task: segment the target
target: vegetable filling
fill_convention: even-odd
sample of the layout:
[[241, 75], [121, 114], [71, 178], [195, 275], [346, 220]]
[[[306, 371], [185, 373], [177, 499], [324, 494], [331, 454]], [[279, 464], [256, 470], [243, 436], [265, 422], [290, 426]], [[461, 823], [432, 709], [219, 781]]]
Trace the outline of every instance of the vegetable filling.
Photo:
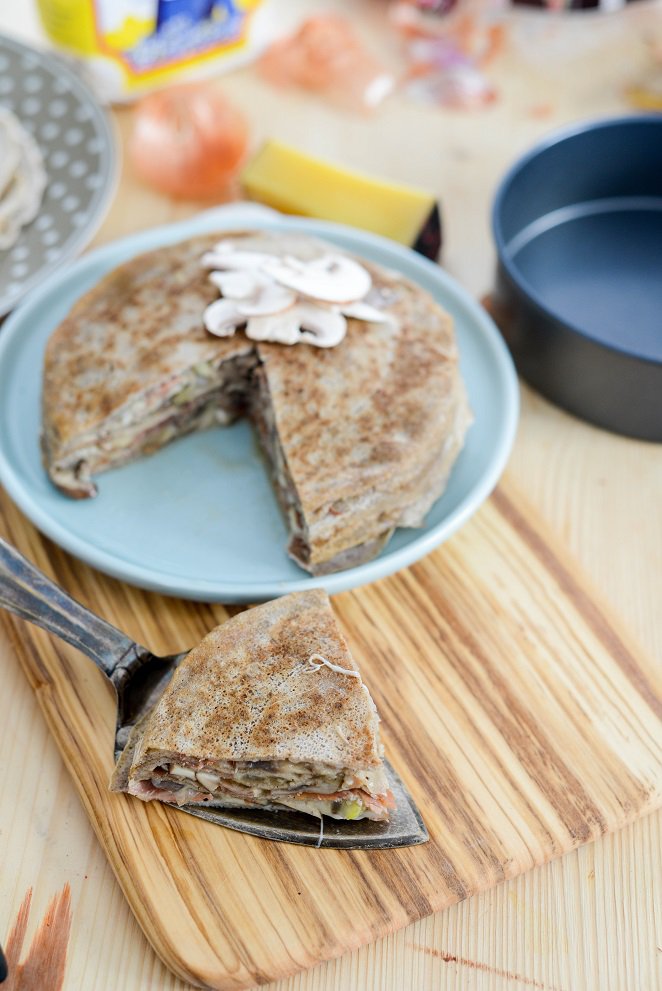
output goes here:
[[253, 762], [222, 762], [212, 765], [192, 762], [189, 767], [182, 764], [162, 764], [145, 771], [146, 777], [131, 784], [131, 793], [145, 800], [156, 798], [179, 805], [195, 804], [225, 807], [247, 807], [288, 808], [312, 814], [347, 820], [366, 818], [377, 820], [387, 819], [389, 810], [394, 808], [394, 803], [383, 768], [376, 767], [359, 770], [340, 770], [320, 764], [298, 764], [285, 761], [257, 761]]

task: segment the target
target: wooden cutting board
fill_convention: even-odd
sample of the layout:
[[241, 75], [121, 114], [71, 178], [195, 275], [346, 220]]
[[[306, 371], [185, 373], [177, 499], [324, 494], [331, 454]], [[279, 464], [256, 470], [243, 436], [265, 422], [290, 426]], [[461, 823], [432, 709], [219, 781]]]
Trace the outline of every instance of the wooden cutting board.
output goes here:
[[[555, 857], [662, 804], [662, 692], [647, 680], [637, 652], [521, 497], [504, 483], [472, 521], [447, 544], [410, 569], [368, 587], [336, 597], [333, 603], [381, 714], [386, 753], [411, 790], [430, 830], [430, 843], [410, 849], [368, 853], [319, 850], [269, 843], [228, 831], [157, 804], [149, 805], [106, 790], [112, 765], [113, 707], [111, 694], [99, 672], [81, 654], [28, 625], [6, 617], [16, 649], [97, 834], [136, 917], [157, 953], [175, 973], [194, 984], [215, 989], [239, 989], [288, 975], [357, 946]], [[166, 653], [190, 646], [229, 613], [221, 606], [196, 605], [134, 590], [92, 571], [42, 539], [4, 495], [0, 496], [0, 528], [8, 539], [83, 602], [157, 652]]]

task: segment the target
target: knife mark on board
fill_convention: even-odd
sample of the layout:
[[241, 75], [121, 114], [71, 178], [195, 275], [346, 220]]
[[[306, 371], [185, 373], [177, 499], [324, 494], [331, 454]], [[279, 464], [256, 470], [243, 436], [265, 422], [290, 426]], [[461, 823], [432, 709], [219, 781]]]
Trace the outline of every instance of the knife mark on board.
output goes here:
[[541, 991], [562, 991], [558, 986], [546, 984], [539, 980], [504, 969], [491, 966], [485, 963], [458, 956], [435, 948], [413, 944], [407, 944], [410, 948], [433, 956], [440, 959], [445, 963], [452, 963], [497, 976], [502, 977], [506, 980], [516, 982]]

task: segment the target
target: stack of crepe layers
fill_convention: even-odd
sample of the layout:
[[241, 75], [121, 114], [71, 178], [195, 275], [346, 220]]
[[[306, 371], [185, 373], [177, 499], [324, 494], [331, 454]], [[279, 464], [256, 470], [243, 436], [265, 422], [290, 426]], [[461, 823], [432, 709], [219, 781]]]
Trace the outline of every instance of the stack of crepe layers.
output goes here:
[[327, 594], [319, 589], [292, 594], [241, 613], [210, 632], [177, 669], [163, 695], [146, 719], [135, 727], [113, 775], [111, 787], [147, 801], [156, 800], [175, 805], [298, 811], [321, 818], [387, 820], [394, 803], [383, 765], [377, 711], [335, 619]]
[[39, 147], [14, 114], [5, 108], [0, 107], [0, 250], [7, 250], [15, 244], [23, 227], [32, 221], [38, 213], [47, 179], [42, 157]]
[[291, 346], [248, 338], [242, 329], [231, 337], [215, 337], [204, 328], [203, 313], [219, 296], [201, 260], [223, 238], [248, 251], [307, 262], [337, 249], [318, 239], [293, 232], [236, 231], [203, 235], [135, 257], [113, 271], [80, 298], [50, 338], [45, 355], [43, 401], [43, 448], [45, 465], [54, 484], [70, 498], [87, 498], [98, 493], [94, 476], [153, 452], [180, 436], [247, 414], [254, 421], [290, 533], [289, 554], [301, 567], [318, 576], [360, 565], [378, 555], [397, 527], [418, 527], [443, 491], [471, 420], [451, 319], [427, 292], [401, 275], [360, 258], [353, 260], [369, 273], [372, 287], [366, 302], [385, 312], [382, 323], [348, 319], [346, 335], [337, 347]]

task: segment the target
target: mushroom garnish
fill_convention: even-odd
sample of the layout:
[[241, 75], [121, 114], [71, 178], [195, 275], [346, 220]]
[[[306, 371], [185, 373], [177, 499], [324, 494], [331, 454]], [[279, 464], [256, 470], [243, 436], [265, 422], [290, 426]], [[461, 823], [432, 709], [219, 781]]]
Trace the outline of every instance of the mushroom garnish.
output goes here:
[[265, 262], [273, 260], [273, 256], [261, 252], [236, 250], [232, 242], [221, 242], [215, 245], [213, 250], [204, 254], [202, 258], [202, 265], [210, 269], [255, 270], [259, 270]]
[[246, 316], [252, 316], [276, 314], [286, 310], [293, 306], [296, 301], [296, 294], [290, 290], [280, 285], [268, 282], [258, 288], [257, 292], [247, 299], [237, 300], [237, 309]]
[[334, 347], [344, 338], [346, 331], [346, 321], [343, 315], [330, 309], [315, 305], [309, 302], [299, 302], [295, 308], [300, 326], [300, 339], [320, 347]]
[[213, 271], [208, 278], [217, 286], [225, 298], [236, 301], [238, 310], [246, 316], [271, 314], [280, 312], [294, 305], [296, 301], [296, 293], [278, 284], [258, 271]]
[[209, 276], [210, 281], [218, 288], [224, 297], [237, 300], [244, 299], [252, 296], [258, 291], [260, 283], [255, 274], [248, 271], [212, 271]]
[[286, 258], [282, 261], [275, 259], [265, 264], [263, 269], [277, 282], [303, 295], [319, 301], [331, 303], [343, 303], [361, 300], [369, 292], [372, 283], [369, 273], [361, 266], [351, 259], [338, 255], [329, 254], [310, 262], [303, 267], [293, 267]]
[[298, 313], [298, 305], [282, 313], [266, 316], [256, 316], [251, 318], [248, 323], [246, 329], [247, 336], [254, 340], [271, 342], [289, 345], [296, 344], [301, 340], [300, 319]]
[[230, 337], [239, 326], [246, 325], [246, 334], [250, 339], [291, 345], [302, 342], [325, 348], [336, 346], [345, 337], [347, 326], [346, 317], [369, 322], [386, 322], [391, 317], [363, 300], [372, 287], [371, 274], [357, 262], [340, 254], [328, 253], [308, 261], [289, 255], [283, 257], [238, 249], [231, 240], [218, 244], [203, 256], [202, 264], [213, 269], [209, 277], [223, 295], [222, 299], [209, 305], [204, 314], [204, 325], [211, 334]]
[[208, 305], [204, 311], [203, 318], [206, 329], [215, 336], [222, 337], [228, 337], [233, 335], [237, 327], [246, 321], [246, 317], [239, 313], [236, 304], [233, 300], [222, 298]]
[[339, 307], [340, 312], [351, 318], [368, 322], [387, 322], [392, 319], [390, 315], [380, 310], [375, 307], [360, 301], [345, 304]]

